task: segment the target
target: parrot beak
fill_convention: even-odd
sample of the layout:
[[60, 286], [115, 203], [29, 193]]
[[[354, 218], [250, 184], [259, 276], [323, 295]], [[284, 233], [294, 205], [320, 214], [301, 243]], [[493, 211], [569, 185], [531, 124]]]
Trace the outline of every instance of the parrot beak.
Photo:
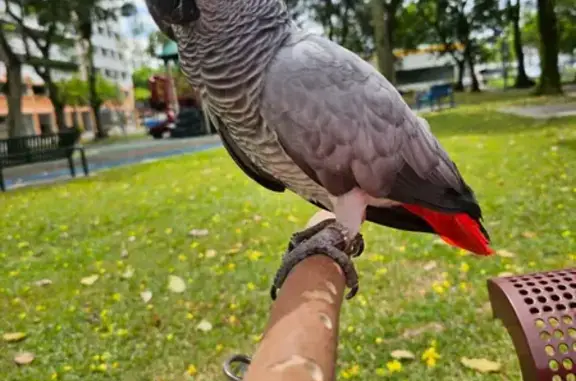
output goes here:
[[156, 19], [161, 20], [170, 24], [181, 25], [183, 26], [194, 22], [198, 20], [200, 16], [200, 12], [195, 0], [146, 0], [146, 3], [152, 16]]

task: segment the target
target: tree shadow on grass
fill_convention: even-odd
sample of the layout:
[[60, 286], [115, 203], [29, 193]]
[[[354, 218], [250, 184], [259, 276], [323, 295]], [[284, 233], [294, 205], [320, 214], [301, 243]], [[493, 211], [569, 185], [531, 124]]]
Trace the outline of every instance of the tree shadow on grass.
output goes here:
[[557, 145], [561, 147], [561, 148], [565, 148], [572, 151], [576, 152], [576, 139], [571, 139], [567, 140], [562, 140], [558, 141]]

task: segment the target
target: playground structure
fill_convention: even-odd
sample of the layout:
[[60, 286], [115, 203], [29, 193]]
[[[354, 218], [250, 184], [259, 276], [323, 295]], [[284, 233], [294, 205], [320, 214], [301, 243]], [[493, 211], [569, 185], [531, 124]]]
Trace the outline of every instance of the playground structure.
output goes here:
[[198, 95], [194, 89], [190, 86], [182, 74], [174, 65], [178, 59], [176, 48], [168, 43], [159, 57], [164, 61], [165, 74], [156, 74], [149, 78], [148, 84], [151, 95], [149, 101], [150, 108], [157, 113], [155, 117], [149, 119], [145, 124], [150, 135], [157, 139], [161, 139], [168, 133], [172, 138], [183, 137], [188, 137], [208, 134], [216, 132], [205, 121]]

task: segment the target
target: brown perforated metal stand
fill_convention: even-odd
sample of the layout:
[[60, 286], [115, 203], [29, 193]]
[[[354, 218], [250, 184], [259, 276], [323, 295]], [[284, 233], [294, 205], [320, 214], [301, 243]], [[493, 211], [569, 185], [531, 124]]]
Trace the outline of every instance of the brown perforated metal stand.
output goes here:
[[576, 268], [557, 271], [535, 273], [517, 276], [488, 279], [488, 289], [494, 317], [503, 321], [512, 339], [518, 356], [524, 381], [576, 381]]

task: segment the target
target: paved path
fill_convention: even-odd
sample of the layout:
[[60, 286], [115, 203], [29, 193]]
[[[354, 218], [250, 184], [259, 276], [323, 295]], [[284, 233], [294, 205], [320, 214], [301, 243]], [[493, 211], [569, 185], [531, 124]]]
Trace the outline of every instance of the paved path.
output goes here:
[[[91, 173], [124, 165], [153, 161], [173, 156], [201, 151], [221, 146], [220, 138], [216, 135], [193, 138], [154, 140], [148, 137], [140, 141], [102, 146], [86, 146], [86, 153]], [[52, 162], [42, 163], [5, 169], [4, 172], [5, 181], [8, 189], [40, 183], [45, 183], [71, 179], [66, 159]], [[82, 172], [79, 160], [76, 155], [77, 175], [82, 176]]]
[[552, 104], [548, 105], [532, 106], [525, 106], [527, 107], [517, 106], [507, 107], [499, 110], [502, 112], [510, 114], [538, 119], [546, 119], [570, 116], [576, 116], [576, 102], [574, 103]]

